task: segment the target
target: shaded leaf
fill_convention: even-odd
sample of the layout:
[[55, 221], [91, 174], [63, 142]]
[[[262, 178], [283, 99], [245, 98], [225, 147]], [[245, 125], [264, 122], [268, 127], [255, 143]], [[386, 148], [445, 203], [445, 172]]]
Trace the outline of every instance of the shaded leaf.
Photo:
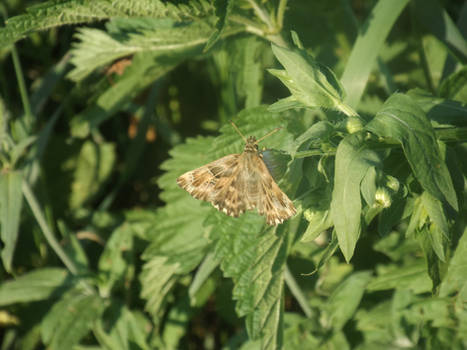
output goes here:
[[58, 296], [73, 285], [72, 280], [65, 269], [57, 268], [44, 268], [42, 269], [37, 269], [19, 277], [14, 280], [5, 282], [0, 285], [0, 305], [4, 306], [15, 303], [28, 302], [47, 299], [53, 296]]
[[336, 153], [334, 186], [331, 204], [331, 216], [335, 227], [340, 249], [343, 253], [346, 260], [349, 261], [353, 254], [361, 229], [361, 211], [362, 207], [360, 189], [361, 182], [370, 167], [379, 165], [380, 160], [377, 154], [366, 147], [364, 141], [364, 135], [361, 133], [355, 133], [345, 137], [339, 145]]
[[371, 122], [367, 124], [366, 128], [370, 131], [380, 136], [390, 138], [399, 142], [410, 165], [415, 176], [425, 190], [439, 200], [449, 204], [453, 209], [458, 210], [457, 198], [448, 169], [439, 149], [433, 129], [425, 114], [421, 109], [411, 98], [406, 95], [398, 94], [393, 94], [386, 102], [382, 108]]
[[22, 184], [23, 178], [21, 172], [13, 171], [8, 171], [0, 173], [0, 218], [1, 238], [4, 245], [1, 254], [3, 265], [7, 272], [11, 272], [12, 268], [13, 255], [15, 250], [18, 237], [18, 233], [20, 221], [20, 216], [22, 204]]

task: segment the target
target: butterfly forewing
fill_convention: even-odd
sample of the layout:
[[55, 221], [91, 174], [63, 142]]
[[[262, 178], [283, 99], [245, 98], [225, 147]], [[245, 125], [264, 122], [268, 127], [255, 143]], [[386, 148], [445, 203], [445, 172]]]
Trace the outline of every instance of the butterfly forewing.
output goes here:
[[256, 208], [260, 214], [265, 216], [268, 225], [276, 225], [296, 214], [296, 209], [286, 194], [282, 192], [270, 174], [257, 149], [255, 138], [250, 138], [243, 153], [229, 155], [180, 176], [177, 180], [178, 185], [188, 191], [194, 198], [211, 202], [215, 208], [231, 216], [237, 217], [245, 211]]

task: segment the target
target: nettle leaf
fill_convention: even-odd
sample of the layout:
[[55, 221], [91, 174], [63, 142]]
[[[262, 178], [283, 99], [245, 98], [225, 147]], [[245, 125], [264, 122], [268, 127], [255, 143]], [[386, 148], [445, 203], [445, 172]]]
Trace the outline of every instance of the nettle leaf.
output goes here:
[[6, 271], [11, 272], [12, 268], [13, 257], [18, 237], [23, 194], [22, 196], [22, 184], [23, 178], [21, 172], [13, 171], [7, 171], [0, 173], [0, 219], [1, 239], [4, 245], [1, 254], [3, 265]]
[[198, 1], [194, 0], [190, 1], [187, 5], [183, 4], [178, 6], [157, 0], [135, 0], [131, 1], [123, 0], [118, 0], [110, 2], [106, 0], [95, 0], [91, 1], [81, 0], [65, 0], [61, 1], [49, 1], [27, 8], [27, 14], [17, 16], [9, 19], [4, 28], [0, 28], [0, 46], [5, 46], [13, 43], [18, 40], [23, 38], [28, 34], [35, 31], [44, 30], [63, 25], [82, 23], [87, 23], [104, 20], [114, 17], [137, 17], [170, 18], [174, 20], [191, 19], [201, 18], [213, 12], [213, 7], [209, 2], [204, 0]]
[[216, 10], [216, 14], [218, 18], [216, 25], [216, 30], [212, 33], [207, 42], [202, 52], [208, 52], [217, 42], [221, 36], [226, 27], [227, 20], [231, 13], [235, 2], [235, 0], [216, 0], [214, 2]]
[[454, 100], [463, 101], [467, 101], [467, 67], [465, 66], [444, 80], [439, 88], [439, 95], [442, 97]]
[[88, 295], [77, 289], [68, 293], [53, 306], [47, 314], [41, 324], [41, 333], [43, 341], [47, 344], [50, 349], [70, 349], [80, 341], [93, 327], [94, 322], [100, 318], [104, 310], [105, 304], [104, 300], [96, 294], [92, 294]]
[[186, 143], [175, 147], [170, 152], [172, 158], [164, 162], [160, 167], [167, 172], [159, 178], [158, 185], [164, 190], [161, 194], [161, 199], [167, 202], [167, 205], [157, 210], [153, 220], [153, 224], [146, 234], [151, 243], [144, 252], [143, 259], [147, 261], [141, 275], [142, 289], [141, 296], [147, 300], [146, 309], [153, 314], [157, 313], [165, 297], [180, 276], [189, 272], [195, 268], [203, 258], [209, 243], [206, 237], [206, 230], [202, 225], [209, 212], [214, 209], [205, 203], [194, 199], [176, 185], [176, 178], [185, 172], [208, 163], [213, 159], [207, 156], [207, 151], [212, 146], [213, 138], [207, 137], [199, 137], [195, 139], [188, 139]]
[[[78, 42], [71, 51], [72, 57], [71, 61], [76, 67], [69, 73], [68, 77], [76, 81], [82, 80], [94, 70], [112, 62], [117, 59], [139, 53], [150, 52], [155, 53], [156, 57], [168, 55], [165, 61], [171, 61], [178, 56], [185, 58], [193, 56], [201, 53], [203, 44], [207, 41], [213, 29], [213, 22], [211, 18], [183, 23], [179, 23], [168, 19], [124, 19], [118, 18], [108, 23], [106, 31], [97, 29], [81, 28], [76, 36]], [[181, 61], [178, 59], [170, 65]]]
[[221, 261], [221, 267], [225, 276], [233, 279], [235, 285], [232, 297], [237, 300], [236, 311], [239, 316], [246, 316], [247, 329], [250, 339], [254, 340], [261, 339], [261, 349], [276, 349], [281, 347], [283, 327], [282, 320], [284, 277], [284, 269], [289, 245], [290, 235], [286, 229], [266, 228], [263, 219], [254, 213], [248, 212], [236, 220], [215, 212], [208, 223], [213, 225], [211, 232], [211, 237], [216, 240], [215, 257]]
[[334, 186], [331, 204], [331, 216], [335, 227], [340, 249], [341, 249], [347, 262], [351, 259], [361, 230], [361, 213], [362, 209], [361, 192], [361, 183], [367, 172], [370, 167], [380, 166], [380, 160], [378, 154], [366, 147], [363, 133], [355, 133], [345, 137], [338, 146], [336, 153]]
[[[315, 59], [304, 50], [296, 48], [292, 50], [277, 46], [273, 44], [272, 49], [276, 57], [284, 67], [285, 70], [270, 69], [269, 72], [281, 80], [291, 92], [292, 96], [287, 98], [285, 102], [282, 100], [278, 102], [282, 107], [297, 107], [297, 104], [291, 103], [294, 101], [299, 103], [303, 107], [309, 107], [327, 108], [336, 110], [341, 112], [348, 116], [355, 116], [356, 112], [350, 107], [343, 102], [345, 93], [339, 81], [332, 71], [323, 65], [319, 64]], [[277, 108], [274, 103], [270, 108]]]
[[386, 137], [397, 141], [401, 144], [402, 148], [415, 176], [425, 190], [442, 202], [447, 204], [457, 211], [458, 209], [457, 197], [453, 185], [450, 174], [437, 143], [433, 129], [423, 110], [407, 95], [397, 94], [393, 94], [386, 102], [382, 108], [371, 122], [365, 126], [368, 130], [382, 137]]

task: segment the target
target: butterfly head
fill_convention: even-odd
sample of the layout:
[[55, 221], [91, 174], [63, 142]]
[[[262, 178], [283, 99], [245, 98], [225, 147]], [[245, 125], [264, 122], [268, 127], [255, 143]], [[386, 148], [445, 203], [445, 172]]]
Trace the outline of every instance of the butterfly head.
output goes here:
[[245, 144], [244, 152], [258, 152], [258, 147], [256, 138], [253, 136], [249, 136], [246, 141], [246, 146]]

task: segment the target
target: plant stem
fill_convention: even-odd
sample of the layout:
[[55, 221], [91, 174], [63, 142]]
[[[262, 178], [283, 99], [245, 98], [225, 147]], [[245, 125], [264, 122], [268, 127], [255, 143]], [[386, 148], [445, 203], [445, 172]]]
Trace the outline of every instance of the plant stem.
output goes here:
[[64, 264], [72, 274], [76, 275], [78, 271], [74, 263], [67, 255], [55, 237], [52, 231], [47, 223], [44, 215], [35, 196], [27, 182], [23, 180], [22, 186], [22, 190], [26, 200], [28, 203], [45, 237], [49, 244]]
[[312, 317], [313, 313], [305, 297], [290, 271], [287, 265], [286, 264], [284, 273], [285, 279], [285, 281], [292, 294], [295, 298], [301, 307], [303, 311], [308, 318]]
[[30, 103], [27, 91], [23, 73], [20, 62], [18, 54], [14, 45], [12, 51], [12, 57], [15, 71], [17, 79], [21, 97], [22, 102], [25, 113], [25, 123], [26, 131], [29, 133], [33, 124], [33, 117]]

